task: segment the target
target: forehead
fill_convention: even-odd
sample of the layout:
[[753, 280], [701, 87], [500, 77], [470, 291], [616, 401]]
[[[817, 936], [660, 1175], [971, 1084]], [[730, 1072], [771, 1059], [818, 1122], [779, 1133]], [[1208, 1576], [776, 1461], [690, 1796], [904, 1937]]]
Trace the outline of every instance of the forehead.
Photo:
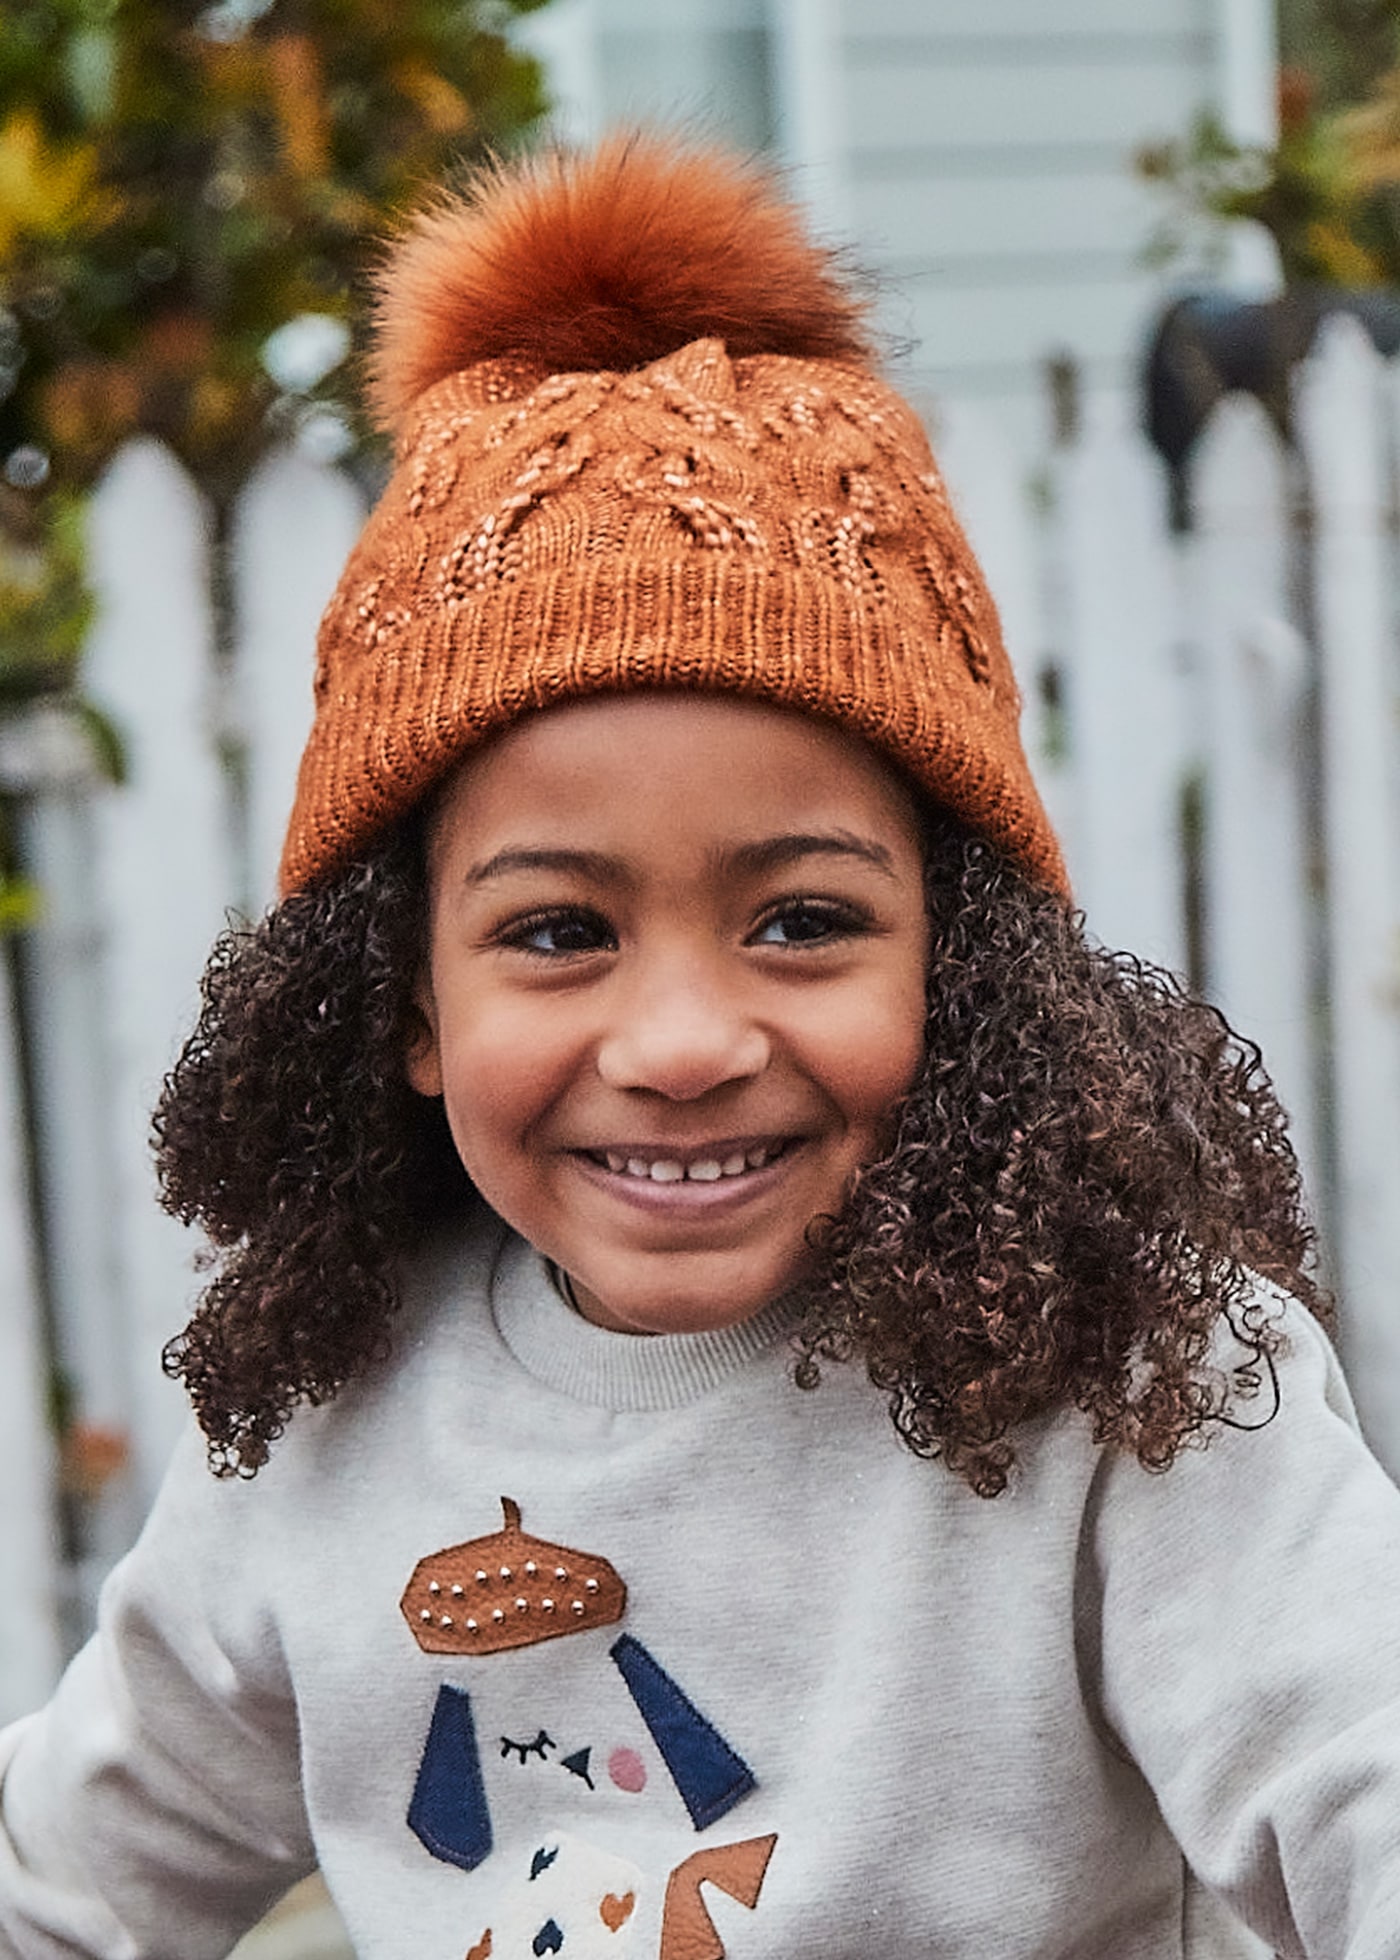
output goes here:
[[660, 824], [672, 843], [686, 834], [859, 822], [917, 846], [918, 822], [914, 796], [891, 765], [844, 729], [801, 712], [725, 697], [658, 692], [595, 698], [528, 715], [464, 762], [442, 792], [432, 830], [439, 845], [454, 833], [469, 833], [480, 846], [495, 832], [525, 825], [567, 835], [581, 824], [608, 830], [645, 832]]

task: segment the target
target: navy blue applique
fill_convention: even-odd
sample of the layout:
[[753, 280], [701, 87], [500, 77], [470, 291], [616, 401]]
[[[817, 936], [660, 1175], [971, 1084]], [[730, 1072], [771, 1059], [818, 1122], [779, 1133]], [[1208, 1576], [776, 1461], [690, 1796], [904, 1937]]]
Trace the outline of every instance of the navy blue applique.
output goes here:
[[591, 1792], [596, 1788], [590, 1773], [591, 1746], [587, 1746], [561, 1759], [560, 1766], [585, 1782]]
[[539, 1758], [542, 1762], [546, 1760], [546, 1750], [557, 1746], [544, 1730], [540, 1728], [534, 1741], [527, 1743], [518, 1742], [504, 1736], [500, 1738], [502, 1760], [513, 1751], [517, 1752], [518, 1761], [523, 1767], [528, 1756], [533, 1754]]
[[533, 1938], [532, 1948], [537, 1960], [546, 1953], [558, 1954], [564, 1943], [564, 1934], [555, 1921], [551, 1918], [545, 1922]]
[[609, 1651], [672, 1777], [696, 1829], [703, 1830], [723, 1816], [758, 1786], [753, 1772], [642, 1645], [632, 1635], [623, 1634]]
[[407, 1818], [410, 1827], [432, 1856], [470, 1872], [486, 1859], [492, 1848], [492, 1830], [469, 1696], [465, 1690], [445, 1684], [439, 1690]]
[[558, 1847], [552, 1850], [541, 1847], [533, 1855], [529, 1876], [530, 1881], [534, 1881], [538, 1876], [555, 1862], [559, 1854]]

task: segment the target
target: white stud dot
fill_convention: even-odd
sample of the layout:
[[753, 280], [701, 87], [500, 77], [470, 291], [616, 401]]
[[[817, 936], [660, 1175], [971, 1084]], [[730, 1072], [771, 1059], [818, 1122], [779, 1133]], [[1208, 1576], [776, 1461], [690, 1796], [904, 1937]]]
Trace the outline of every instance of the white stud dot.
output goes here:
[[451, 1596], [455, 1599], [461, 1599], [464, 1595], [464, 1589], [461, 1584], [453, 1584], [451, 1588]]
[[575, 1615], [583, 1615], [586, 1609], [583, 1600], [576, 1599], [571, 1602], [571, 1609]]
[[430, 1609], [425, 1608], [420, 1611], [420, 1620], [424, 1623], [432, 1623], [433, 1615]]
[[444, 1629], [451, 1629], [453, 1625], [453, 1618], [449, 1615], [442, 1615], [439, 1620], [439, 1626]]
[[483, 1569], [478, 1569], [475, 1574], [475, 1578], [478, 1584], [485, 1584], [488, 1580], [488, 1573]]
[[498, 1608], [493, 1611], [492, 1617], [494, 1622], [499, 1624], [503, 1622], [505, 1618], [504, 1610]]
[[586, 1591], [592, 1594], [596, 1594], [599, 1589], [599, 1582], [593, 1578], [589, 1578], [586, 1582]]
[[553, 1599], [547, 1597], [542, 1599], [541, 1604], [541, 1610], [547, 1613], [552, 1613], [555, 1609], [555, 1603]]
[[513, 1575], [511, 1567], [505, 1566], [500, 1567], [500, 1576], [502, 1580], [509, 1581]]
[[528, 1600], [524, 1597], [517, 1597], [514, 1602], [515, 1609], [519, 1612], [525, 1612], [528, 1608]]
[[470, 1618], [465, 1623], [467, 1632], [474, 1634], [478, 1631], [478, 1622], [474, 1619]]
[[435, 1597], [439, 1595], [441, 1591], [440, 1583], [435, 1580], [429, 1582], [428, 1590], [430, 1595]]

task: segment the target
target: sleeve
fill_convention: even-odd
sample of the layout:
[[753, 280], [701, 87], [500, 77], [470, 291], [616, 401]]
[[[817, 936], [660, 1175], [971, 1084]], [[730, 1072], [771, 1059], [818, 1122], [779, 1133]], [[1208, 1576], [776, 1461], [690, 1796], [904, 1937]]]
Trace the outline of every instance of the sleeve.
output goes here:
[[190, 1435], [178, 1453], [144, 1533], [103, 1589], [97, 1633], [73, 1662], [47, 1708], [0, 1734], [0, 1956], [5, 1960], [215, 1960], [314, 1862], [300, 1787], [296, 1707], [270, 1613], [261, 1604], [257, 1490], [212, 1479], [198, 1438]]
[[1276, 1414], [1267, 1379], [1260, 1399], [1239, 1411], [1250, 1430], [1215, 1426], [1205, 1447], [1186, 1450], [1167, 1473], [1149, 1474], [1133, 1461], [1104, 1459], [1086, 1533], [1093, 1599], [1085, 1663], [1110, 1730], [1138, 1764], [1197, 1876], [1288, 1960], [1393, 1960], [1400, 1937], [1400, 1494], [1361, 1442], [1344, 1380], [1324, 1335], [1301, 1309], [1289, 1305], [1287, 1353], [1279, 1358]]

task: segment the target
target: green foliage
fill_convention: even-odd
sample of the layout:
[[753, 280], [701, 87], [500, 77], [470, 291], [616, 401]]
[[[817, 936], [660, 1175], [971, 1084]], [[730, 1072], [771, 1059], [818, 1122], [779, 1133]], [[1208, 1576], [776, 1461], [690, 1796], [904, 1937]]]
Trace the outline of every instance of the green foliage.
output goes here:
[[1284, 49], [1291, 62], [1280, 74], [1280, 138], [1272, 150], [1233, 144], [1213, 115], [1202, 115], [1183, 138], [1147, 149], [1139, 156], [1139, 171], [1166, 191], [1169, 209], [1152, 247], [1153, 257], [1169, 260], [1200, 234], [1201, 220], [1255, 219], [1273, 234], [1287, 284], [1325, 283], [1367, 288], [1400, 282], [1400, 0], [1293, 0], [1283, 8]]
[[6, 0], [0, 30], [0, 707], [71, 684], [91, 605], [81, 577], [80, 519], [76, 502], [126, 437], [146, 432], [170, 445], [222, 511], [270, 444], [297, 437], [330, 456], [355, 452], [369, 440], [353, 399], [355, 295], [377, 241], [400, 209], [457, 163], [516, 144], [545, 108], [538, 65], [509, 45], [510, 21], [544, 3], [540, 0], [28, 0]]
[[83, 641], [92, 613], [92, 599], [84, 578], [83, 504], [76, 492], [59, 490], [28, 511], [13, 490], [2, 500], [10, 505], [10, 524], [0, 523], [0, 708], [66, 689], [76, 677]]
[[1375, 79], [1397, 59], [1397, 10], [1393, 0], [1279, 0], [1278, 19], [1281, 58], [1286, 69], [1306, 71], [1320, 107], [1328, 112], [1364, 100]]
[[[10, 0], [0, 44], [0, 389], [10, 384], [0, 415], [0, 461], [20, 455], [19, 478], [85, 485], [124, 437], [140, 429], [164, 438], [219, 502], [230, 496], [264, 448], [318, 401], [339, 412], [356, 438], [347, 366], [327, 329], [353, 317], [353, 291], [386, 218], [457, 160], [512, 143], [544, 108], [537, 64], [509, 48], [508, 21], [539, 0], [219, 0], [203, 7], [160, 0]], [[270, 334], [307, 315], [320, 326], [329, 370], [280, 387], [263, 360]]]
[[35, 923], [40, 911], [38, 893], [30, 882], [0, 868], [0, 938], [9, 932], [21, 930]]

